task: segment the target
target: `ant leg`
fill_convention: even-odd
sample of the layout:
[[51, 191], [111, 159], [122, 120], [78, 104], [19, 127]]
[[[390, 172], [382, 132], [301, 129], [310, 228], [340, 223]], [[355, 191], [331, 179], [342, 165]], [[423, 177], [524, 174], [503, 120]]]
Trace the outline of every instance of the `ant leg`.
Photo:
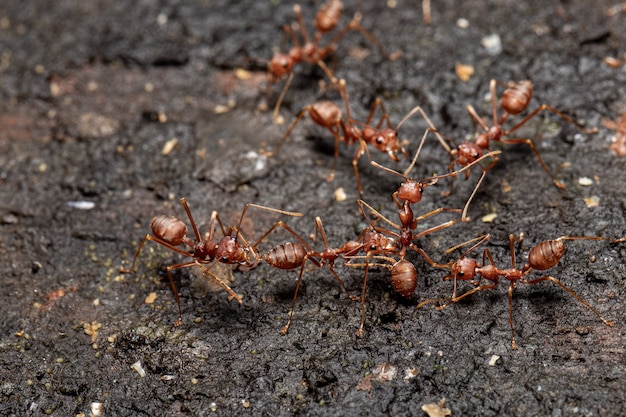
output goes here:
[[422, 4], [423, 20], [425, 24], [430, 25], [432, 21], [431, 15], [431, 11], [430, 0], [422, 0]]
[[175, 296], [179, 312], [179, 317], [177, 321], [172, 325], [177, 328], [182, 322], [182, 312], [179, 294], [170, 271], [174, 270], [172, 269], [177, 269], [186, 268], [194, 265], [198, 262], [194, 261], [168, 266], [166, 269], [172, 290]]
[[309, 112], [313, 106], [309, 105], [304, 107], [298, 115], [296, 119], [292, 123], [287, 130], [278, 146], [272, 151], [261, 150], [261, 153], [266, 156], [269, 157], [275, 156], [279, 152], [281, 148], [287, 141], [291, 135], [292, 131], [308, 111]]
[[[361, 322], [360, 326], [358, 330], [355, 334], [357, 337], [361, 337], [363, 333], [365, 320], [365, 299], [367, 284], [367, 278], [370, 265], [371, 266], [376, 266], [383, 267], [391, 269], [391, 266], [387, 264], [377, 263], [369, 263], [370, 258], [385, 260], [392, 264], [396, 264], [396, 260], [392, 258], [380, 255], [372, 255], [368, 253], [365, 257], [365, 263], [357, 264], [359, 263], [347, 263], [348, 266], [353, 267], [365, 267], [363, 286], [361, 299], [362, 303]], [[363, 256], [357, 256], [359, 255], [351, 257], [350, 256], [350, 260], [354, 259], [363, 258]]]
[[168, 249], [181, 255], [188, 257], [192, 257], [193, 253], [187, 252], [169, 243], [151, 235], [147, 234], [141, 241], [135, 254], [133, 260], [131, 267], [129, 268], [120, 267], [119, 270], [122, 273], [131, 273], [135, 268], [136, 264], [139, 254], [145, 243], [148, 240], [152, 241], [167, 248]]
[[186, 213], [192, 227], [196, 241], [197, 242], [201, 242], [201, 238], [195, 222], [192, 215], [187, 203], [186, 199], [184, 197], [180, 199], [181, 204], [183, 207]]
[[280, 334], [283, 335], [287, 334], [288, 331], [293, 318], [297, 296], [301, 282], [302, 277], [306, 263], [307, 259], [309, 259], [309, 255], [306, 255], [303, 261], [297, 281], [293, 299], [291, 309], [289, 313], [289, 318], [287, 324], [281, 329]]
[[401, 121], [395, 130], [399, 130], [402, 124], [416, 113], [418, 112], [427, 123], [437, 137], [438, 140], [441, 145], [446, 151], [449, 155], [452, 151], [441, 135], [429, 118], [420, 106], [417, 106], [411, 110]]
[[471, 105], [467, 105], [466, 108], [474, 124], [474, 128], [475, 128], [477, 123], [485, 132], [489, 129], [486, 123], [482, 117], [478, 115], [478, 114], [475, 109]]
[[509, 304], [509, 320], [511, 329], [512, 337], [512, 342], [511, 340], [513, 350], [517, 350], [518, 348], [515, 338], [513, 323], [513, 314], [512, 295], [515, 286], [513, 281], [509, 286], [508, 292]]
[[[413, 237], [414, 240], [437, 231], [444, 229], [453, 225], [461, 221], [461, 219], [454, 219], [449, 221], [433, 227], [423, 231], [417, 234]], [[415, 219], [419, 222], [423, 219], [431, 215], [440, 213], [441, 212], [460, 212], [460, 209], [442, 208], [438, 208]]]
[[[325, 230], [322, 221], [320, 217], [315, 217], [316, 227], [316, 232], [315, 237], [319, 233], [322, 239], [325, 251], [329, 250], [329, 246]], [[348, 298], [354, 301], [359, 298], [351, 295], [347, 289], [344, 282], [343, 282], [334, 269], [334, 265], [333, 264], [334, 260], [333, 260], [326, 264], [328, 268], [334, 277], [347, 294]]]
[[313, 248], [306, 242], [302, 236], [301, 236], [282, 221], [278, 221], [263, 234], [251, 247], [255, 251], [260, 243], [265, 240], [266, 237], [274, 231], [277, 227], [281, 227], [291, 234], [293, 236], [306, 248], [307, 252], [314, 252]]
[[584, 305], [588, 309], [594, 313], [605, 325], [610, 326], [614, 325], [614, 321], [609, 321], [603, 318], [596, 309], [595, 309], [590, 305], [587, 302], [559, 280], [551, 276], [546, 276], [531, 280], [527, 280], [522, 278], [520, 281], [525, 284], [536, 284], [540, 282], [548, 280], [558, 285], [566, 291]]
[[355, 176], [357, 184], [359, 195], [361, 198], [363, 195], [363, 191], [360, 179], [360, 175], [358, 171], [358, 163], [359, 159], [364, 155], [362, 154], [367, 154], [368, 159], [371, 163], [371, 156], [368, 148], [366, 143], [361, 139], [359, 139], [359, 146], [352, 161], [353, 169]]
[[387, 128], [392, 128], [391, 125], [388, 114], [381, 99], [377, 97], [374, 102], [371, 108], [366, 122], [365, 123], [366, 126], [369, 126], [374, 116], [376, 109], [380, 108], [382, 113], [380, 118], [375, 128], [379, 130], [383, 123], [386, 122]]
[[565, 184], [555, 178], [555, 177], [548, 168], [541, 157], [532, 140], [527, 138], [522, 139], [501, 139], [500, 142], [507, 144], [517, 144], [524, 143], [528, 145], [533, 151], [545, 172], [550, 176], [555, 186], [560, 189], [565, 189]]
[[318, 65], [329, 79], [333, 88], [337, 88], [337, 86], [339, 83], [338, 79], [337, 79], [333, 73], [328, 67], [322, 60], [318, 60], [315, 62], [317, 66]]
[[307, 30], [304, 21], [301, 10], [301, 6], [297, 4], [293, 6], [293, 10], [299, 25], [300, 32], [302, 36], [305, 43], [306, 44], [310, 42], [310, 38]]
[[[363, 216], [367, 221], [375, 230], [383, 232], [388, 232], [387, 230], [378, 228], [373, 226], [373, 222], [374, 223], [379, 220], [382, 220], [389, 225], [397, 229], [402, 229], [402, 226], [395, 223], [384, 216], [377, 210], [363, 200], [359, 199], [357, 203], [359, 207], [359, 210]], [[366, 207], [373, 213], [377, 216], [377, 220], [371, 220], [368, 215], [366, 215], [363, 207]], [[393, 235], [397, 235], [396, 233], [390, 233]]]
[[441, 264], [436, 262], [422, 249], [418, 247], [413, 243], [411, 243], [409, 247], [411, 249], [419, 254], [433, 267], [441, 269], [449, 269], [451, 265], [451, 263]]
[[236, 293], [225, 283], [223, 279], [220, 278], [209, 269], [203, 266], [198, 262], [196, 261], [195, 265], [199, 267], [203, 272], [203, 276], [208, 279], [212, 281], [224, 289], [229, 295], [228, 299], [230, 300], [234, 299], [240, 304], [242, 304], [242, 299], [240, 295]]
[[272, 119], [275, 123], [279, 125], [283, 124], [279, 115], [279, 111], [287, 91], [294, 77], [294, 73], [291, 71], [275, 105]]
[[[448, 303], [435, 307], [439, 311], [445, 308], [452, 304], [456, 303], [460, 301], [466, 297], [471, 295], [479, 291], [487, 290], [491, 290], [496, 287], [497, 283], [490, 284], [486, 284], [472, 289], [472, 290], [468, 291], [460, 296], [450, 299]], [[420, 304], [426, 304], [424, 302]]]
[[545, 104], [541, 104], [541, 105], [525, 117], [519, 122], [514, 126], [508, 130], [502, 133], [503, 136], [507, 136], [515, 131], [525, 124], [529, 120], [535, 116], [539, 113], [546, 110], [560, 117], [567, 122], [576, 126], [582, 133], [589, 134], [594, 134], [598, 132], [597, 127], [592, 129], [586, 129], [578, 122], [556, 109], [550, 106]]

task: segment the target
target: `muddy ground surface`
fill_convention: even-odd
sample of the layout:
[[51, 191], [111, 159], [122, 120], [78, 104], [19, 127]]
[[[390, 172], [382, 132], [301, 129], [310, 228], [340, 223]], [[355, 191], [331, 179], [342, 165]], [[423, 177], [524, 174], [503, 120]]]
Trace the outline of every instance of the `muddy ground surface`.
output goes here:
[[[174, 271], [183, 310], [183, 325], [172, 331], [178, 312], [164, 269], [183, 258], [148, 241], [134, 274], [121, 274], [156, 214], [174, 215], [188, 222], [178, 199], [186, 197], [200, 229], [205, 232], [214, 209], [227, 224], [234, 225], [248, 202], [304, 213], [301, 219], [250, 209], [242, 229], [253, 241], [280, 218], [308, 239], [319, 215], [333, 247], [355, 238], [367, 225], [356, 205], [358, 196], [351, 164], [354, 149], [342, 145], [334, 182], [326, 182], [333, 161], [333, 137], [326, 131], [304, 120], [277, 157], [265, 158], [258, 150], [275, 145], [303, 106], [324, 98], [339, 101], [336, 94], [320, 92], [323, 72], [307, 64], [299, 65], [281, 111], [285, 125], [275, 125], [262, 103], [274, 104], [283, 84], [279, 82], [266, 97], [264, 63], [280, 45], [282, 25], [294, 20], [291, 1], [39, 1], [3, 1], [0, 9], [0, 242], [2, 289], [0, 296], [0, 415], [86, 415], [100, 402], [106, 416], [178, 415], [425, 415], [421, 405], [445, 400], [453, 415], [607, 416], [624, 414], [626, 401], [625, 308], [626, 246], [607, 242], [567, 242], [566, 256], [550, 271], [616, 326], [608, 327], [555, 284], [519, 285], [513, 296], [514, 324], [519, 350], [512, 350], [506, 282], [438, 312], [430, 305], [415, 311], [417, 302], [451, 295], [452, 283], [413, 252], [407, 255], [420, 272], [416, 294], [406, 301], [391, 288], [388, 269], [374, 269], [369, 273], [364, 335], [357, 339], [361, 303], [349, 300], [327, 269], [306, 270], [289, 334], [280, 336], [291, 306], [297, 271], [280, 271], [264, 265], [248, 272], [214, 268], [243, 298], [243, 305], [210, 288], [195, 268]], [[452, 261], [459, 251], [445, 256], [445, 249], [486, 233], [493, 235], [486, 245], [499, 267], [510, 267], [508, 234], [524, 234], [524, 241], [516, 244], [518, 267], [536, 243], [564, 235], [597, 235], [615, 238], [626, 235], [624, 170], [626, 162], [609, 149], [614, 132], [602, 126], [603, 119], [616, 119], [626, 106], [626, 70], [605, 65], [604, 58], [625, 53], [626, 13], [606, 16], [610, 1], [433, 1], [433, 24], [424, 25], [418, 1], [362, 2], [363, 25], [378, 37], [388, 52], [402, 51], [400, 59], [390, 60], [357, 33], [348, 34], [338, 45], [334, 72], [346, 80], [353, 116], [363, 121], [376, 97], [382, 98], [394, 125], [414, 106], [421, 105], [441, 131], [459, 143], [474, 132], [467, 104], [489, 119], [489, 79], [534, 81], [532, 109], [546, 102], [600, 132], [589, 136], [545, 111], [516, 132], [535, 141], [543, 159], [567, 189], [556, 189], [527, 145], [504, 146], [501, 161], [487, 176], [469, 211], [472, 220], [421, 238], [418, 245], [439, 262]], [[365, 200], [395, 222], [397, 211], [391, 197], [400, 179], [368, 165], [365, 157], [360, 164]], [[475, 171], [469, 181], [457, 181], [451, 197], [443, 198], [445, 180], [426, 190], [416, 216], [440, 207], [462, 207], [479, 175]], [[448, 157], [435, 141], [429, 141], [410, 176], [418, 179], [447, 169]], [[412, 155], [427, 124], [416, 115], [399, 129]], [[336, 269], [351, 293], [360, 294], [364, 269], [346, 268], [339, 260]], [[397, 164], [373, 150], [372, 159], [399, 171], [409, 166], [406, 158]], [[419, 231], [449, 220], [455, 215], [441, 214], [420, 222]], [[320, 2], [302, 1], [303, 16], [309, 25]], [[472, 65], [474, 74], [463, 82], [455, 72], [455, 64]], [[292, 238], [278, 232], [260, 247], [266, 250]], [[347, 0], [341, 25], [347, 23], [359, 5]], [[499, 35], [502, 50], [488, 49], [490, 39]], [[334, 192], [342, 186], [348, 198], [339, 202]], [[481, 248], [470, 254], [481, 260]], [[375, 374], [386, 363], [384, 376]]]

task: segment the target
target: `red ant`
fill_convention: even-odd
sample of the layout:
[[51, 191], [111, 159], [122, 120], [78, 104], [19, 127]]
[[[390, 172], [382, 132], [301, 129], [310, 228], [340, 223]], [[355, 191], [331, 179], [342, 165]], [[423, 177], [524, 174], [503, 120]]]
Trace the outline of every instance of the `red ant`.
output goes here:
[[[180, 298], [171, 274], [171, 270], [197, 266], [202, 270], [203, 276], [214, 282], [224, 289], [229, 295], [229, 299], [235, 299], [238, 303], [242, 304], [241, 296], [237, 294], [220, 278], [210, 271], [211, 265], [216, 261], [228, 264], [236, 264], [250, 268], [257, 266], [256, 259], [250, 256], [249, 246], [239, 231], [243, 217], [250, 206], [292, 216], [302, 216], [301, 213], [290, 212], [249, 203], [245, 205], [237, 229], [231, 228], [226, 232], [217, 212], [213, 211], [210, 219], [209, 230], [202, 239], [185, 198], [180, 199], [194, 232], [195, 242], [187, 236], [187, 227], [181, 220], [173, 216], [161, 215], [155, 216], [151, 221], [151, 227], [153, 235], [147, 234], [140, 243], [135, 254], [130, 268], [120, 267], [120, 273], [131, 273], [135, 268], [137, 259], [146, 241], [150, 240], [176, 253], [194, 259], [189, 261], [169, 266], [166, 269], [168, 277], [178, 305], [179, 317], [174, 326], [179, 326], [182, 322], [182, 312], [180, 302]], [[222, 231], [223, 236], [219, 241], [215, 236], [216, 221]], [[188, 251], [179, 248], [183, 244], [192, 250]], [[237, 241], [238, 237], [244, 240], [243, 244]], [[236, 229], [236, 236], [232, 235]]]
[[[420, 254], [432, 267], [445, 267], [445, 265], [436, 263], [425, 251], [413, 243], [416, 239], [451, 226], [463, 219], [454, 219], [423, 231], [414, 235], [413, 231], [417, 228], [418, 222], [433, 215], [443, 212], [460, 212], [461, 209], [439, 208], [416, 218], [410, 205], [421, 201], [424, 188], [435, 184], [439, 178], [457, 175], [485, 158], [497, 155], [501, 151], [489, 152], [469, 165], [457, 171], [439, 176], [432, 177], [426, 180], [418, 181], [406, 176], [415, 163], [427, 136], [431, 129], [429, 128], [425, 133], [420, 145], [410, 166], [404, 174], [394, 171], [374, 162], [370, 163], [376, 167], [399, 176], [405, 180], [393, 194], [392, 197], [398, 208], [398, 214], [401, 225], [396, 224], [362, 200], [358, 200], [359, 210], [376, 232], [389, 236], [400, 244], [399, 250], [396, 245], [390, 249], [371, 251], [366, 256], [351, 256], [350, 259], [365, 258], [365, 263], [348, 263], [353, 267], [365, 266], [362, 296], [362, 317], [361, 326], [357, 332], [357, 336], [361, 336], [363, 331], [365, 308], [364, 302], [367, 284], [367, 277], [369, 266], [382, 266], [390, 270], [392, 284], [395, 290], [402, 296], [408, 299], [413, 295], [417, 285], [417, 272], [413, 264], [405, 260], [407, 250], [410, 249]], [[400, 232], [398, 232], [375, 226], [374, 222], [379, 220], [384, 221]], [[386, 260], [390, 264], [368, 263], [370, 258]], [[366, 207], [378, 217], [374, 220], [370, 219], [363, 208]], [[397, 261], [388, 255], [395, 255], [399, 257]]]
[[[481, 157], [484, 151], [489, 151], [492, 140], [506, 144], [527, 144], [534, 153], [545, 172], [550, 176], [555, 186], [560, 189], [564, 189], [565, 185], [554, 177], [541, 157], [532, 140], [528, 138], [505, 138], [520, 128], [542, 111], [550, 111], [569, 123], [576, 125], [583, 133], [591, 134], [597, 132], [597, 128], [586, 130], [580, 124], [556, 109], [546, 104], [542, 104], [509, 129], [502, 128], [509, 115], [518, 115], [528, 107], [532, 96], [533, 86], [531, 81], [527, 80], [516, 82], [509, 81], [500, 101], [500, 106], [504, 112], [499, 117], [496, 100], [496, 86], [497, 80], [493, 79], [490, 82], [490, 88], [493, 125], [489, 126], [486, 120], [479, 116], [471, 105], [467, 105], [467, 110], [475, 123], [479, 125], [483, 132], [477, 135], [475, 142], [463, 142], [454, 150], [450, 152], [451, 160], [449, 170], [453, 169], [455, 163], [465, 166]], [[486, 167], [481, 166], [482, 174], [463, 210], [463, 218], [465, 218], [469, 206], [487, 172], [497, 163], [498, 157]], [[470, 176], [470, 171], [466, 171], [466, 179]]]
[[316, 16], [315, 23], [316, 32], [311, 41], [299, 5], [294, 5], [293, 9], [298, 23], [299, 32], [304, 44], [299, 41], [297, 36], [289, 25], [284, 25], [284, 31], [292, 40], [294, 46], [287, 53], [277, 52], [268, 63], [268, 93], [271, 84], [290, 74], [275, 106], [273, 120], [277, 120], [281, 103], [293, 77], [293, 66], [300, 62], [307, 62], [319, 66], [330, 80], [334, 87], [337, 83], [337, 79], [323, 61], [327, 56], [335, 51], [336, 45], [349, 31], [357, 30], [367, 39], [380, 49], [385, 56], [391, 59], [395, 59], [396, 54], [389, 56], [385, 53], [381, 44], [376, 37], [363, 28], [360, 23], [362, 17], [360, 13], [355, 13], [354, 18], [323, 47], [319, 44], [323, 35], [333, 31], [339, 22], [343, 7], [341, 0], [329, 0], [320, 7]]
[[[294, 128], [306, 114], [317, 124], [329, 130], [335, 138], [335, 150], [332, 170], [326, 180], [333, 181], [337, 161], [339, 154], [339, 143], [344, 142], [349, 146], [358, 143], [358, 147], [352, 162], [358, 189], [360, 197], [363, 193], [358, 168], [358, 161], [365, 153], [371, 162], [368, 144], [372, 145], [381, 152], [385, 153], [395, 162], [399, 161], [397, 154], [399, 151], [408, 158], [408, 153], [405, 148], [408, 142], [399, 140], [397, 133], [401, 126], [416, 113], [420, 113], [429, 126], [429, 130], [434, 132], [442, 145], [449, 153], [451, 151], [430, 120], [420, 106], [413, 108], [398, 124], [394, 130], [391, 125], [388, 114], [381, 100], [377, 98], [372, 106], [368, 117], [365, 123], [358, 122], [351, 117], [347, 90], [345, 80], [341, 79], [338, 82], [338, 89], [342, 98], [346, 115], [344, 120], [340, 106], [330, 101], [321, 101], [305, 107], [287, 130], [282, 141], [273, 152], [264, 152], [269, 156], [275, 155], [291, 135]], [[382, 114], [378, 122], [375, 126], [371, 124], [377, 109], [380, 107]], [[382, 127], [384, 122], [387, 127]]]
[[[459, 247], [478, 240], [479, 242], [463, 253], [459, 260], [446, 264], [451, 273], [445, 278], [452, 278], [455, 282], [452, 298], [429, 300], [422, 302], [415, 307], [419, 308], [430, 303], [442, 301], [449, 301], [445, 304], [438, 306], [436, 310], [440, 310], [451, 304], [455, 303], [476, 292], [494, 289], [498, 284], [500, 276], [509, 281], [509, 319], [512, 335], [512, 348], [517, 349], [513, 325], [513, 308], [512, 303], [513, 291], [516, 287], [518, 282], [525, 284], [535, 284], [545, 281], [550, 281], [558, 285], [579, 301], [588, 309], [594, 313], [603, 323], [609, 326], [613, 326], [615, 322], [604, 319], [597, 310], [592, 307], [583, 299], [572, 290], [556, 278], [548, 275], [535, 279], [526, 279], [527, 275], [534, 270], [543, 271], [553, 267], [560, 261], [565, 251], [564, 240], [609, 240], [601, 237], [573, 236], [563, 236], [556, 239], [543, 241], [534, 246], [528, 254], [528, 262], [520, 269], [516, 268], [515, 247], [514, 249], [515, 235], [509, 234], [509, 247], [511, 255], [511, 269], [501, 269], [496, 266], [489, 249], [485, 248], [483, 252], [482, 266], [474, 259], [465, 257], [468, 253], [484, 243], [489, 239], [490, 235], [481, 236], [450, 249], [446, 253], [450, 252]], [[468, 281], [476, 287], [460, 296], [456, 296], [456, 280]], [[480, 285], [482, 278], [492, 282], [488, 284]], [[620, 242], [625, 239], [619, 239], [612, 242]], [[478, 279], [474, 279], [478, 274]]]
[[[252, 247], [258, 258], [278, 269], [288, 270], [300, 268], [288, 321], [279, 333], [286, 334], [290, 326], [293, 316], [298, 292], [306, 263], [308, 259], [318, 268], [326, 266], [351, 300], [355, 300], [359, 298], [350, 294], [345, 285], [334, 269], [334, 263], [339, 258], [355, 255], [360, 251], [387, 251], [394, 247], [395, 243], [372, 230], [367, 229], [360, 234], [357, 240], [347, 242], [337, 249], [329, 247], [326, 233], [321, 218], [315, 217], [316, 229], [315, 236], [320, 235], [325, 249], [320, 252], [316, 251], [301, 236], [282, 221], [275, 223]], [[282, 227], [298, 240], [281, 244], [262, 254], [257, 253], [257, 247], [276, 227]]]

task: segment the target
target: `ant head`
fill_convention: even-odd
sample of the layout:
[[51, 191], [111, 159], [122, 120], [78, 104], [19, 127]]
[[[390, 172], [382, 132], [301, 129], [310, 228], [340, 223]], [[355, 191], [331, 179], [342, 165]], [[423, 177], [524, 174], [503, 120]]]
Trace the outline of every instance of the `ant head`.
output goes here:
[[268, 70], [272, 77], [274, 81], [278, 80], [286, 75], [291, 72], [292, 67], [294, 63], [294, 59], [289, 55], [282, 53], [276, 53], [268, 63]]
[[379, 130], [367, 127], [363, 129], [363, 137], [366, 142], [370, 143], [380, 151], [388, 154], [391, 159], [395, 161], [399, 160], [396, 154], [398, 152], [405, 152], [401, 142], [398, 139], [397, 132], [390, 128], [386, 128]]
[[387, 237], [376, 231], [372, 230], [364, 234], [363, 239], [363, 250], [368, 253], [370, 252], [375, 253], [384, 253], [393, 252], [397, 250], [397, 243], [394, 239]]
[[397, 196], [400, 200], [404, 201], [408, 201], [412, 204], [416, 203], [420, 201], [422, 197], [424, 188], [430, 185], [434, 184], [434, 182], [428, 183], [423, 183], [410, 178], [401, 184], [397, 191]]
[[476, 273], [477, 263], [475, 259], [469, 258], [462, 258], [454, 263], [451, 268], [451, 274], [455, 280], [471, 280], [475, 277]]
[[[457, 161], [461, 166], [465, 166], [470, 164], [478, 159], [482, 156], [482, 149], [476, 143], [468, 142], [462, 142], [457, 148]], [[480, 134], [479, 138], [484, 135], [485, 134]]]

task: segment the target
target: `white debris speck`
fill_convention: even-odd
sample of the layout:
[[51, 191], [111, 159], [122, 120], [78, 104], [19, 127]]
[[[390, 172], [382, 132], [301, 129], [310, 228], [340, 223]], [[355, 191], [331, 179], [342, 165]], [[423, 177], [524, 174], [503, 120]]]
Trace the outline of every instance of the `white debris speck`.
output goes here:
[[145, 377], [146, 373], [142, 366], [141, 361], [137, 361], [131, 365], [131, 368], [137, 372], [141, 378]]
[[470, 22], [467, 19], [463, 18], [458, 18], [456, 22], [457, 27], [461, 28], [462, 29], [466, 29], [470, 26]]
[[255, 162], [255, 168], [254, 166], [255, 171], [261, 171], [266, 168], [267, 161], [267, 157], [254, 151], [250, 151], [246, 153], [245, 158], [252, 160]]
[[491, 55], [499, 55], [502, 51], [502, 45], [500, 36], [497, 34], [492, 34], [482, 38], [481, 43], [487, 52]]
[[346, 200], [347, 196], [343, 187], [340, 187], [336, 189], [334, 193], [334, 196], [337, 201], [341, 202]]
[[481, 218], [482, 222], [487, 223], [492, 223], [495, 219], [497, 216], [497, 214], [495, 213], [491, 213], [486, 215]]
[[104, 404], [100, 402], [92, 402], [90, 405], [90, 415], [94, 417], [104, 417]]
[[500, 356], [496, 355], [492, 355], [492, 356], [489, 361], [489, 366], [495, 366], [497, 362], [500, 358]]
[[165, 143], [162, 149], [162, 155], [166, 156], [170, 154], [175, 147], [176, 147], [178, 143], [178, 139], [177, 138], [173, 138], [165, 142]]
[[578, 181], [578, 184], [582, 186], [589, 186], [593, 184], [593, 179], [586, 177], [580, 177]]
[[167, 14], [163, 13], [160, 13], [157, 17], [157, 23], [159, 26], [163, 26], [168, 23], [168, 18]]
[[372, 373], [377, 381], [381, 382], [390, 381], [396, 377], [397, 373], [397, 368], [394, 366], [383, 362], [383, 363], [379, 364], [373, 369]]
[[598, 207], [600, 203], [600, 198], [597, 196], [593, 196], [585, 198], [584, 199], [585, 203], [589, 208]]
[[89, 210], [94, 208], [95, 207], [95, 203], [90, 201], [70, 201], [66, 204], [70, 207], [81, 210]]
[[411, 368], [406, 368], [404, 371], [404, 375], [403, 380], [404, 382], [408, 382], [410, 380], [414, 378], [418, 375], [418, 368], [414, 367], [409, 367]]
[[445, 407], [445, 398], [436, 403], [431, 403], [422, 405], [422, 410], [430, 417], [444, 417], [449, 416], [452, 414], [451, 410]]

